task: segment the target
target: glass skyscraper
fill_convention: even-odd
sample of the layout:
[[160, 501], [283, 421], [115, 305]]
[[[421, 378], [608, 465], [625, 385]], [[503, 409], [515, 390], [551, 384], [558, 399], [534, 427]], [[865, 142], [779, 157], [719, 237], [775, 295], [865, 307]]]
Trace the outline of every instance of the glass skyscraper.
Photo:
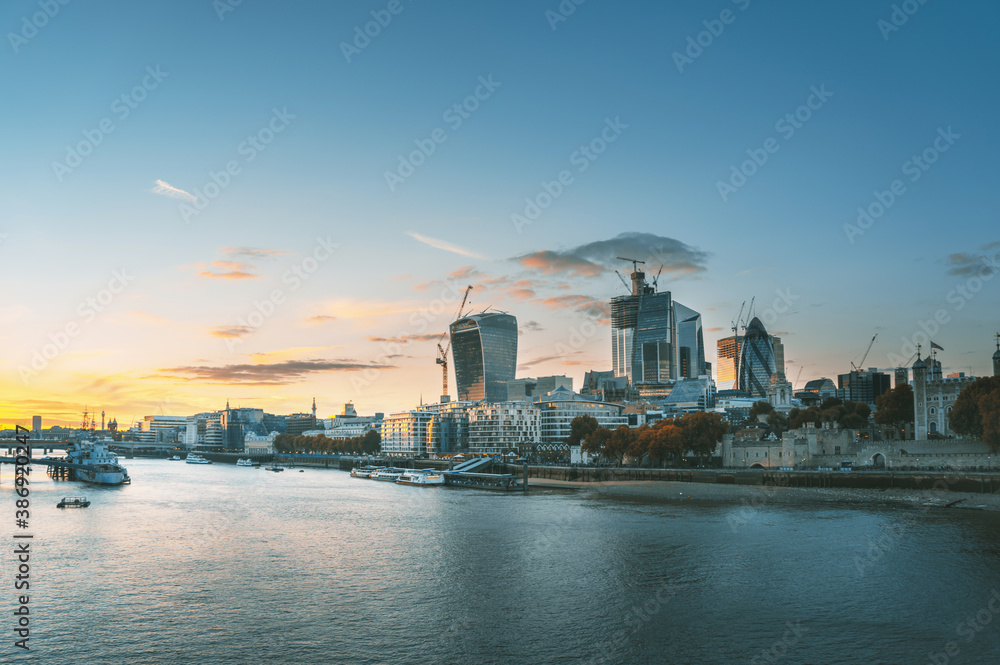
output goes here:
[[739, 388], [754, 397], [766, 398], [771, 375], [776, 372], [774, 354], [771, 339], [758, 317], [754, 317], [746, 329], [742, 340], [739, 369]]
[[679, 303], [674, 300], [673, 305], [674, 319], [676, 323], [677, 333], [678, 365], [678, 378], [695, 378], [708, 373], [706, 368], [704, 338], [701, 314]]
[[451, 324], [450, 329], [453, 360], [457, 387], [458, 399], [464, 401], [502, 402], [506, 400], [506, 383], [514, 379], [516, 370], [518, 333], [516, 317], [505, 313], [492, 312], [472, 315], [458, 320]]

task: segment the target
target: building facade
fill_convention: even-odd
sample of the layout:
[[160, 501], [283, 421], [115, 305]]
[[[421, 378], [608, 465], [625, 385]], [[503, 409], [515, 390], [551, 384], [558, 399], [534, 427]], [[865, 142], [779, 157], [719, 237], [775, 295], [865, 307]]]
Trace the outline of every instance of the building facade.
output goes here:
[[916, 440], [923, 440], [933, 436], [951, 436], [950, 416], [954, 403], [963, 389], [975, 381], [975, 377], [942, 378], [941, 363], [935, 358], [921, 359], [918, 352], [918, 358], [912, 367], [914, 400], [914, 434]]
[[498, 312], [485, 312], [460, 319], [451, 324], [450, 329], [452, 353], [459, 401], [476, 401], [499, 402], [505, 401], [507, 397], [506, 383], [516, 377], [518, 332], [516, 318], [509, 314]]
[[739, 366], [739, 388], [754, 397], [766, 398], [771, 375], [776, 372], [772, 341], [759, 318], [754, 317], [747, 327], [742, 341]]
[[559, 388], [540, 398], [537, 404], [540, 410], [540, 443], [537, 447], [540, 451], [562, 455], [569, 460], [569, 448], [565, 441], [570, 433], [572, 420], [578, 416], [587, 415], [594, 417], [600, 426], [612, 430], [621, 425], [628, 425], [628, 419], [623, 413], [623, 405], [593, 401], [563, 388]]
[[878, 371], [875, 367], [867, 370], [854, 370], [847, 374], [838, 375], [838, 388], [842, 391], [845, 400], [865, 403], [873, 406], [877, 398], [890, 390], [891, 379], [889, 375]]
[[536, 404], [520, 401], [480, 405], [469, 410], [469, 449], [472, 454], [497, 455], [509, 451], [529, 451], [540, 442], [540, 426], [541, 410]]
[[738, 388], [739, 380], [739, 361], [742, 344], [742, 336], [736, 335], [717, 340], [716, 383], [719, 390], [733, 390]]
[[677, 378], [694, 378], [709, 374], [705, 357], [704, 332], [700, 313], [679, 303], [674, 300], [673, 307], [677, 330], [678, 365]]

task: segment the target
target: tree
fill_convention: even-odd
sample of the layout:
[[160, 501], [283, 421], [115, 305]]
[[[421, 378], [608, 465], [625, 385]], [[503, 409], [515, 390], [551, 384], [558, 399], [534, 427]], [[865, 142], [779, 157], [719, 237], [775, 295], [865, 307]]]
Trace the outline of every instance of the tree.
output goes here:
[[775, 431], [782, 432], [788, 429], [789, 421], [783, 414], [777, 411], [772, 411], [767, 418], [768, 425]]
[[634, 430], [625, 425], [621, 425], [612, 432], [611, 436], [605, 446], [606, 454], [609, 456], [617, 459], [620, 466], [625, 455], [631, 446], [635, 436]]
[[752, 406], [749, 413], [749, 420], [752, 422], [757, 422], [759, 415], [766, 415], [770, 414], [774, 411], [774, 407], [767, 401], [757, 401]]
[[603, 455], [605, 450], [606, 445], [612, 434], [607, 428], [599, 427], [590, 432], [582, 442], [582, 450], [592, 455]]
[[876, 398], [876, 410], [873, 421], [878, 424], [891, 426], [895, 428], [901, 428], [914, 421], [914, 399], [912, 387], [908, 384], [902, 384]]
[[686, 442], [683, 430], [671, 420], [661, 420], [647, 434], [647, 453], [662, 466], [662, 461], [669, 456], [678, 456], [683, 454]]
[[706, 456], [711, 454], [727, 432], [727, 428], [723, 421], [722, 415], [717, 413], [694, 412], [685, 415], [676, 421], [683, 431], [686, 444], [685, 448], [698, 456]]
[[788, 415], [789, 427], [792, 429], [798, 429], [810, 423], [816, 424], [820, 423], [822, 419], [820, 410], [814, 406], [806, 409], [801, 409], [793, 408]]
[[599, 423], [595, 418], [589, 415], [582, 415], [574, 418], [571, 422], [571, 430], [569, 435], [564, 442], [571, 446], [580, 445], [583, 440], [591, 433], [599, 428]]
[[950, 417], [950, 423], [953, 430], [959, 434], [978, 437], [987, 443], [994, 450], [1000, 450], [1000, 377], [986, 377], [977, 379], [963, 389], [954, 403]]

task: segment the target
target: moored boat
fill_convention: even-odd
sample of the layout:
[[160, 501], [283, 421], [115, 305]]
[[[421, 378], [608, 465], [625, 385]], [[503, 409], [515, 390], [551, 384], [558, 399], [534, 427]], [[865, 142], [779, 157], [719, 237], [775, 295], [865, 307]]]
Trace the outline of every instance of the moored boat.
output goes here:
[[445, 480], [444, 475], [436, 470], [428, 469], [420, 470], [408, 470], [399, 477], [396, 481], [397, 484], [430, 486], [445, 485]]
[[185, 459], [186, 463], [191, 464], [212, 464], [212, 461], [207, 459], [200, 455], [192, 452], [193, 453], [189, 453]]
[[237, 459], [236, 466], [250, 467], [254, 467], [254, 463], [250, 458], [244, 459]]
[[174, 455], [170, 457], [169, 456], [168, 461], [180, 461], [181, 459], [182, 458], [178, 455]]
[[357, 478], [370, 478], [373, 473], [386, 467], [380, 467], [364, 466], [351, 469], [351, 476]]
[[77, 442], [70, 444], [67, 448], [66, 460], [75, 465], [81, 465], [76, 468], [72, 467], [75, 479], [93, 484], [112, 485], [118, 485], [130, 483], [126, 468], [118, 464], [118, 457], [110, 451], [107, 444], [98, 442]]
[[407, 471], [406, 469], [390, 467], [380, 469], [373, 472], [370, 477], [373, 480], [395, 482], [401, 475]]

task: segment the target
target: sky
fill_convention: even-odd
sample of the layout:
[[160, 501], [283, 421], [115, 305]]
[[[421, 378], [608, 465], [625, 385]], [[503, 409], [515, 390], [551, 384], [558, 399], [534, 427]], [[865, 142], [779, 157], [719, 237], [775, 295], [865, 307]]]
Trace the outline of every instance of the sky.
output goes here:
[[207, 0], [73, 2], [10, 0], [0, 8], [3, 149], [0, 158], [0, 283], [7, 303], [0, 310], [0, 424], [77, 424], [85, 406], [127, 424], [146, 415], [185, 415], [239, 404], [281, 414], [309, 410], [313, 396], [323, 417], [352, 400], [360, 414], [398, 411], [438, 397], [442, 387], [436, 347], [470, 284], [468, 311], [507, 310], [520, 322], [518, 377], [568, 374], [578, 387], [586, 370], [610, 370], [609, 298], [626, 292], [615, 272], [631, 268], [616, 255], [643, 259], [660, 288], [703, 315], [708, 361], [746, 302], [785, 346], [786, 375], [795, 384], [848, 371], [878, 334], [865, 366], [895, 368], [932, 339], [946, 370], [988, 375], [1000, 308], [996, 112], [1000, 98], [996, 3], [699, 1], [372, 1], [267, 3]]

